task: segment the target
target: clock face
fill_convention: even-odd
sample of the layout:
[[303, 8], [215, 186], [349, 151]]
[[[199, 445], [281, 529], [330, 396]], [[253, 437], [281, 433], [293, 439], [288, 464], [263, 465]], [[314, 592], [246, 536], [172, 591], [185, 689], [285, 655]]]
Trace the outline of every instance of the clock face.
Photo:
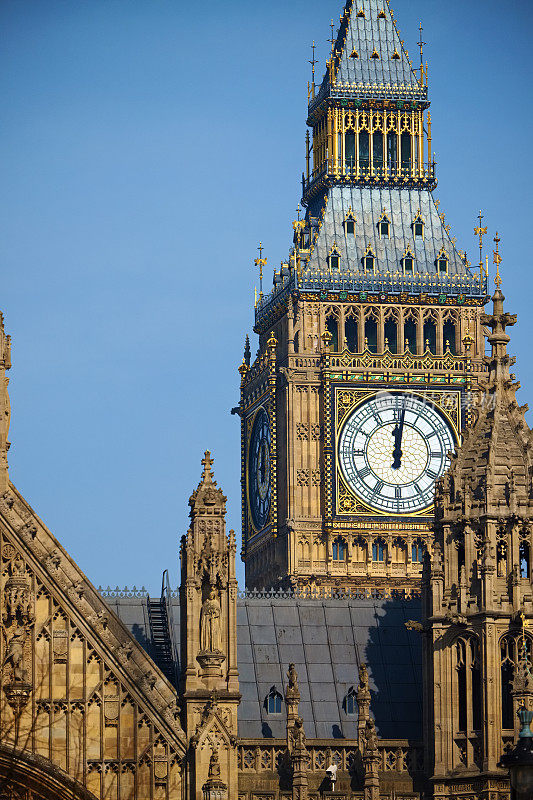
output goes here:
[[248, 489], [250, 509], [254, 526], [258, 529], [263, 528], [267, 523], [269, 515], [271, 495], [270, 474], [270, 428], [267, 412], [263, 409], [259, 409], [254, 421], [250, 441], [248, 467]]
[[434, 484], [447, 468], [449, 461], [447, 455], [455, 450], [455, 440], [451, 429], [440, 413], [431, 405], [415, 395], [390, 393], [383, 393], [360, 405], [346, 421], [341, 432], [338, 455], [341, 470], [349, 486], [360, 499], [381, 513], [404, 514], [418, 512], [431, 506], [434, 500]]

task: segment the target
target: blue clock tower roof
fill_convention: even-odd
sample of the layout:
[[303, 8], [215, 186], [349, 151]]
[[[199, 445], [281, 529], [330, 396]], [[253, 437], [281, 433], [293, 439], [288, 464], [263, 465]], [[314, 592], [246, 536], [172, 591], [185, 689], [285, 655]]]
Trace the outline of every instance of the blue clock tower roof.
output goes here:
[[433, 295], [433, 302], [463, 302], [466, 297], [476, 298], [480, 304], [486, 297], [486, 279], [483, 268], [471, 270], [465, 253], [458, 249], [432, 193], [436, 185], [426, 71], [421, 63], [417, 76], [402, 42], [388, 0], [347, 0], [320, 89], [310, 85], [308, 123], [311, 133], [308, 140], [302, 202], [306, 209], [305, 219], [294, 221], [294, 245], [287, 262], [275, 275], [272, 293], [260, 296], [256, 311], [257, 330], [263, 330], [288, 294], [312, 292], [385, 292], [390, 300], [402, 294]]

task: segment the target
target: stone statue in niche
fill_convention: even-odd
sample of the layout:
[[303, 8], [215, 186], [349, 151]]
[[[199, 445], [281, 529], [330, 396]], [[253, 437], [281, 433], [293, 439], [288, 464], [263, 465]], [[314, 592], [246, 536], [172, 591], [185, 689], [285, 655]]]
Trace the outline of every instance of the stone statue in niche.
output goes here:
[[200, 643], [201, 651], [205, 653], [216, 652], [221, 652], [221, 611], [220, 604], [217, 598], [217, 594], [215, 589], [211, 587], [208, 598], [204, 602], [201, 609], [200, 632]]
[[287, 674], [288, 680], [288, 688], [296, 692], [300, 691], [299, 690], [298, 683], [298, 678], [296, 669], [294, 663], [289, 663], [289, 669]]
[[28, 634], [26, 629], [21, 626], [17, 626], [8, 642], [7, 649], [4, 661], [4, 666], [9, 665], [12, 670], [12, 682], [27, 683], [27, 671], [24, 665], [24, 646]]
[[208, 775], [209, 779], [220, 779], [221, 775], [221, 770], [217, 751], [214, 749], [212, 749], [209, 765], [209, 770]]

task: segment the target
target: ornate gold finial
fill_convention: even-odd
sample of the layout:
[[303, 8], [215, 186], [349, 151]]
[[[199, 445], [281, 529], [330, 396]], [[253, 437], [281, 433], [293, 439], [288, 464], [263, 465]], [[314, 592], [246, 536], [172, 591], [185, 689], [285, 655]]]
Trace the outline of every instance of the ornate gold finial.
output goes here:
[[273, 351], [276, 347], [278, 343], [273, 331], [272, 331], [269, 338], [267, 342], [268, 347]]
[[263, 267], [266, 267], [267, 263], [267, 258], [262, 259], [263, 248], [261, 240], [257, 249], [259, 250], [259, 258], [254, 259], [254, 264], [259, 267], [260, 286], [259, 299], [260, 301], [263, 296], [263, 292], [262, 288], [263, 284]]
[[418, 43], [420, 51], [420, 85], [424, 84], [423, 83], [424, 76], [423, 57], [423, 48], [426, 43], [422, 40], [422, 36], [423, 28], [421, 20], [420, 22], [419, 29], [420, 33], [420, 37]]
[[327, 40], [331, 43], [331, 59], [333, 59], [334, 53], [335, 38], [334, 37], [334, 21], [332, 18], [330, 23], [331, 31], [331, 39]]
[[482, 227], [482, 221], [484, 217], [480, 209], [478, 217], [479, 221], [479, 226], [474, 228], [474, 235], [479, 236], [479, 240], [480, 260], [479, 264], [480, 270], [480, 274], [482, 277], [483, 267], [483, 236], [487, 234], [488, 230], [487, 227]]
[[499, 244], [501, 240], [498, 235], [497, 231], [493, 241], [495, 242], [496, 248], [493, 252], [493, 262], [496, 266], [496, 275], [494, 281], [496, 288], [500, 289], [502, 282], [499, 270], [499, 266], [502, 262], [502, 258], [499, 252]]
[[312, 68], [312, 84], [311, 82], [312, 98], [316, 97], [315, 96], [315, 65], [319, 62], [315, 58], [315, 47], [316, 49], [315, 40], [312, 43], [312, 58], [309, 62]]

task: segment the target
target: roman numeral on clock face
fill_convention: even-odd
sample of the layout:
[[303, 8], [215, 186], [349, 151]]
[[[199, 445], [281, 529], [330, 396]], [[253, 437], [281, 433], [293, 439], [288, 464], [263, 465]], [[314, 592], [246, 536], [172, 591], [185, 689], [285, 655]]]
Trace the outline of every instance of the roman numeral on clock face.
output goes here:
[[432, 502], [433, 486], [446, 467], [447, 460], [444, 454], [455, 449], [454, 435], [442, 413], [431, 403], [413, 393], [405, 394], [393, 390], [390, 394], [363, 401], [343, 422], [339, 431], [338, 464], [344, 479], [356, 495], [379, 512], [410, 515], [428, 509]]

